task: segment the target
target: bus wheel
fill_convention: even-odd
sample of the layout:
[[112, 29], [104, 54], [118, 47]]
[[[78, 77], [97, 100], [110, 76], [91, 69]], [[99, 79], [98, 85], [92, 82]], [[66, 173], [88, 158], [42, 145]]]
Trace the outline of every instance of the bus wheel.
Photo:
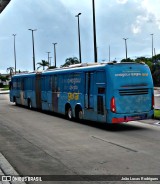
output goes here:
[[70, 107], [68, 107], [67, 112], [67, 117], [70, 121], [71, 120], [73, 116], [72, 113], [72, 108]]
[[81, 120], [83, 119], [83, 114], [82, 109], [79, 109], [78, 114], [78, 119]]
[[14, 102], [16, 106], [18, 105], [17, 102], [16, 97], [14, 97]]
[[82, 120], [83, 118], [83, 113], [81, 108], [77, 108], [76, 111], [76, 119], [78, 120]]
[[32, 109], [32, 104], [31, 100], [28, 100], [28, 108], [31, 109]]

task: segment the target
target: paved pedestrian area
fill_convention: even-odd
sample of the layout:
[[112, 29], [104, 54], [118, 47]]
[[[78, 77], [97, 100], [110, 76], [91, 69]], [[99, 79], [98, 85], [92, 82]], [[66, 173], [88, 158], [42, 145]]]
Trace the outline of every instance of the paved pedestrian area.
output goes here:
[[10, 164], [4, 156], [0, 153], [0, 184], [26, 184], [25, 182], [19, 181], [21, 182], [17, 181], [11, 181], [11, 176], [16, 176], [18, 177], [19, 175]]

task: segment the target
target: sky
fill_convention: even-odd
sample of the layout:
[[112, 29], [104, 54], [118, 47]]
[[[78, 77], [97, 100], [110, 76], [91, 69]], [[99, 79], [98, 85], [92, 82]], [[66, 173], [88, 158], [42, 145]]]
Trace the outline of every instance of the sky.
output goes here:
[[[57, 66], [64, 64], [66, 59], [71, 57], [75, 57], [79, 58], [78, 37], [78, 19], [74, 16], [81, 12], [80, 18], [81, 49], [82, 51], [82, 62], [94, 62], [93, 29], [92, 0], [33, 0], [12, 0], [0, 15], [0, 73], [6, 73], [7, 68], [14, 67], [14, 39], [13, 34], [16, 34], [15, 40], [16, 48], [17, 71], [33, 71], [32, 35], [32, 32], [27, 29], [37, 29], [34, 33], [35, 57], [36, 63], [40, 62], [44, 60], [48, 61], [48, 52], [50, 52], [51, 61], [53, 66], [54, 60], [54, 48], [52, 43], [56, 43]], [[134, 59], [142, 56], [151, 57], [152, 53], [152, 38], [151, 34], [153, 34], [153, 41], [156, 55], [160, 53], [160, 15], [159, 6], [160, 0], [95, 0], [96, 24], [97, 48], [99, 62], [109, 62], [109, 45], [111, 61], [115, 60], [119, 61], [125, 57], [125, 43], [123, 38], [128, 38], [127, 41], [128, 57]], [[36, 68], [40, 65], [36, 64]]]

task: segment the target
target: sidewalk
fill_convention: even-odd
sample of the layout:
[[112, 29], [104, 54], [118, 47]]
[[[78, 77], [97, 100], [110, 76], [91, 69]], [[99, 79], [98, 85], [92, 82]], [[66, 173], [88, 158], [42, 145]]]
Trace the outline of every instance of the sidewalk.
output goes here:
[[1, 87], [0, 89], [0, 94], [9, 94], [9, 90], [3, 90]]
[[[25, 182], [19, 181], [8, 181], [7, 180], [8, 178], [9, 180], [10, 176], [19, 176], [19, 175], [10, 164], [2, 154], [0, 152], [0, 184], [26, 184]], [[2, 181], [2, 178], [5, 180], [7, 181], [4, 181]], [[4, 177], [7, 176], [9, 177]]]

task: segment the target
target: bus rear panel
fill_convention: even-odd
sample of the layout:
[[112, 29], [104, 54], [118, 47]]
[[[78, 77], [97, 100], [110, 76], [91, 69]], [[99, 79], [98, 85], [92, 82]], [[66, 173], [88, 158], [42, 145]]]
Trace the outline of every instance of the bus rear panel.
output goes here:
[[149, 67], [147, 65], [141, 64], [134, 64], [136, 63], [131, 64], [127, 64], [123, 63], [125, 64], [119, 64], [111, 66], [108, 69], [108, 83], [111, 82], [111, 84], [108, 90], [110, 100], [110, 104], [107, 105], [110, 106], [109, 114], [111, 114], [107, 117], [107, 121], [111, 123], [116, 123], [125, 122], [143, 119], [153, 118], [154, 100], [153, 83]]

